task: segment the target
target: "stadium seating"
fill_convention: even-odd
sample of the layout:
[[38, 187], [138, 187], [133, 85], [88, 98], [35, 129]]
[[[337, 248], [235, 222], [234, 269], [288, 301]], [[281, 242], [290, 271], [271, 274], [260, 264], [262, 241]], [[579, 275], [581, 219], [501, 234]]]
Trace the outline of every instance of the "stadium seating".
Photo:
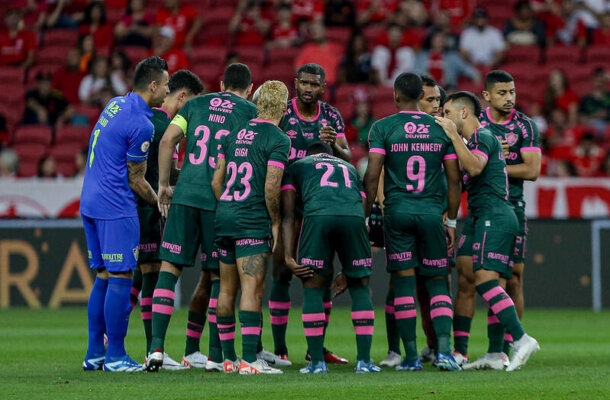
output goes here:
[[0, 84], [3, 85], [7, 83], [11, 84], [14, 83], [24, 82], [25, 73], [24, 68], [4, 66], [0, 68]]
[[54, 29], [50, 29], [45, 31], [43, 37], [43, 42], [42, 47], [69, 46], [77, 46], [78, 40], [78, 36], [73, 29], [65, 29], [58, 28]]
[[91, 130], [89, 126], [79, 125], [60, 125], [56, 131], [54, 141], [55, 145], [72, 145], [76, 146], [80, 148], [88, 146]]
[[48, 146], [40, 143], [18, 143], [11, 146], [17, 154], [19, 158], [19, 171], [18, 176], [25, 177], [35, 176], [37, 172], [38, 161], [48, 152]]
[[27, 144], [40, 144], [48, 147], [51, 143], [53, 138], [53, 133], [50, 126], [43, 124], [39, 124], [37, 125], [24, 125], [18, 126], [15, 130], [11, 141], [13, 145], [22, 143]]

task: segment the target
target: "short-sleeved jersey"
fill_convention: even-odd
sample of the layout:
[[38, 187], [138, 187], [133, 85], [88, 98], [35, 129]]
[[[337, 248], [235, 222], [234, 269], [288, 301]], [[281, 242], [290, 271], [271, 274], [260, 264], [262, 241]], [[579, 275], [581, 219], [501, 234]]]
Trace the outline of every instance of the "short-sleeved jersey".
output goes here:
[[319, 136], [320, 129], [324, 126], [332, 126], [337, 133], [337, 137], [345, 137], [345, 125], [339, 111], [334, 107], [324, 102], [318, 101], [318, 113], [313, 119], [309, 120], [303, 118], [298, 111], [297, 102], [297, 98], [289, 100], [286, 113], [279, 126], [288, 136], [291, 141], [291, 146], [289, 160], [291, 162], [305, 157], [308, 146], [313, 143], [320, 141]]
[[435, 123], [434, 118], [422, 112], [402, 111], [378, 121], [372, 127], [369, 136], [370, 152], [384, 154], [385, 179], [384, 177], [385, 210], [387, 214], [400, 213], [430, 213], [439, 214], [444, 211], [447, 194], [447, 187], [443, 161], [449, 159], [458, 159], [455, 150], [450, 140], [439, 125]]
[[127, 161], [140, 162], [146, 161], [153, 134], [152, 111], [142, 97], [132, 92], [124, 96], [116, 97], [110, 100], [102, 112], [95, 125], [90, 139], [88, 155], [80, 203], [80, 213], [90, 218], [105, 219], [115, 219], [127, 217], [137, 217], [136, 197], [128, 183], [128, 170]]
[[303, 216], [359, 216], [364, 217], [362, 202], [364, 191], [361, 179], [355, 167], [349, 163], [331, 155], [325, 154], [308, 156], [293, 163], [287, 168], [281, 190], [294, 190], [303, 204]]
[[[506, 165], [523, 164], [522, 152], [540, 152], [540, 137], [536, 123], [522, 113], [513, 109], [507, 121], [503, 123], [495, 123], [492, 118], [489, 107], [481, 113], [480, 117], [481, 125], [501, 140], [503, 139], [508, 142], [510, 154], [506, 160]], [[520, 178], [509, 178], [509, 200], [513, 205], [522, 208], [526, 207], [523, 197], [523, 186], [524, 180]]]
[[218, 156], [219, 158], [224, 157], [226, 161], [226, 176], [216, 212], [216, 230], [217, 236], [225, 236], [235, 238], [266, 238], [271, 235], [270, 220], [265, 201], [265, 187], [267, 167], [272, 166], [284, 168], [288, 160], [288, 155], [290, 148], [290, 140], [280, 129], [271, 122], [259, 119], [253, 119], [224, 138]]
[[211, 211], [216, 210], [216, 199], [211, 187], [211, 182], [216, 164], [216, 160], [220, 138], [227, 135], [234, 129], [245, 124], [257, 115], [256, 107], [250, 102], [232, 93], [226, 92], [208, 94], [196, 97], [188, 101], [180, 110], [171, 122], [181, 128], [186, 138], [186, 149], [184, 161], [171, 203], [185, 205]]
[[468, 207], [473, 216], [479, 216], [483, 214], [488, 210], [493, 210], [498, 204], [507, 205], [512, 208], [508, 200], [508, 181], [506, 165], [502, 148], [500, 141], [488, 130], [484, 128], [479, 128], [472, 136], [468, 142], [467, 146], [471, 152], [486, 157], [487, 163], [480, 175], [473, 177], [466, 173], [463, 176], [464, 189], [468, 192]]

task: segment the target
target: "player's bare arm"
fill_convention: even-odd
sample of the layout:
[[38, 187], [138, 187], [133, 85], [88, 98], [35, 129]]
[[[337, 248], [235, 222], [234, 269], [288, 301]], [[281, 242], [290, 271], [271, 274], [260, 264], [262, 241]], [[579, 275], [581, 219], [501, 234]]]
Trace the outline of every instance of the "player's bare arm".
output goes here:
[[178, 160], [174, 158], [172, 164], [170, 171], [170, 176], [169, 180], [170, 186], [174, 187], [177, 183], [180, 171], [178, 167]]
[[363, 182], [366, 194], [366, 198], [363, 202], [365, 214], [367, 217], [370, 215], [371, 209], [377, 195], [380, 178], [384, 164], [385, 156], [381, 154], [370, 152], [368, 158], [368, 165], [364, 177]]
[[147, 161], [135, 162], [127, 160], [128, 170], [128, 183], [131, 189], [148, 203], [153, 205], [157, 204], [157, 196], [149, 183], [146, 181], [145, 176], [147, 165]]
[[217, 200], [219, 200], [222, 193], [222, 188], [226, 175], [226, 162], [224, 157], [218, 157], [216, 161], [216, 168], [214, 173], [211, 184], [214, 194]]
[[170, 124], [166, 130], [160, 142], [159, 147], [158, 163], [159, 169], [159, 187], [163, 186], [166, 187], [170, 186], [170, 179], [172, 167], [175, 165], [174, 162], [173, 157], [176, 146], [180, 140], [185, 136], [182, 130], [178, 125]]
[[271, 220], [273, 240], [273, 250], [275, 250], [279, 235], [280, 222], [280, 202], [281, 182], [283, 175], [283, 169], [278, 167], [269, 165], [267, 167], [267, 171], [265, 185], [265, 203]]
[[347, 140], [343, 137], [337, 137], [337, 133], [335, 129], [331, 126], [325, 126], [320, 129], [319, 136], [320, 140], [330, 145], [333, 151], [333, 155], [342, 159], [348, 162], [351, 162], [352, 156]]
[[296, 193], [292, 190], [283, 190], [281, 195], [282, 213], [282, 237], [284, 249], [284, 260], [286, 265], [295, 275], [301, 279], [306, 279], [313, 276], [313, 270], [305, 265], [299, 265], [294, 258], [295, 244], [295, 216], [294, 212], [296, 203]]
[[526, 180], [534, 181], [538, 178], [540, 174], [541, 164], [541, 151], [527, 151], [521, 153], [523, 163], [511, 165], [507, 165], [507, 170], [509, 178], [518, 178]]
[[487, 160], [482, 156], [472, 152], [467, 148], [460, 135], [454, 122], [447, 118], [435, 116], [436, 123], [442, 127], [445, 133], [451, 140], [457, 153], [460, 164], [465, 171], [471, 176], [479, 176], [487, 164]]
[[[461, 198], [461, 174], [459, 168], [459, 164], [458, 160], [453, 159], [443, 161], [448, 188], [447, 199], [448, 197], [447, 210], [447, 219], [456, 220]], [[448, 250], [452, 251], [455, 245], [456, 231], [456, 227], [446, 226], [447, 235], [449, 239]]]

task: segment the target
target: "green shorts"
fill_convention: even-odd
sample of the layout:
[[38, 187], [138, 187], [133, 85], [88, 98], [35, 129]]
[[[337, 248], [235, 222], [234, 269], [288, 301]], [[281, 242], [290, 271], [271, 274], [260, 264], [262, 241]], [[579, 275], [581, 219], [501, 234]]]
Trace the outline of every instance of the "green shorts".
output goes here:
[[427, 214], [386, 214], [384, 218], [384, 230], [386, 247], [387, 271], [391, 272], [419, 268], [419, 273], [423, 276], [445, 276], [449, 273], [446, 234], [441, 215]]
[[138, 263], [155, 262], [160, 262], [159, 249], [161, 242], [161, 231], [162, 233], [161, 215], [156, 207], [148, 206], [138, 207], [138, 215], [140, 227], [140, 237]]
[[214, 228], [215, 212], [178, 204], [172, 204], [170, 208], [163, 234], [160, 253], [160, 259], [181, 266], [194, 266], [196, 259], [196, 254], [201, 250], [202, 270], [218, 271], [218, 255], [214, 245], [215, 237]]
[[502, 278], [509, 279], [512, 275], [512, 266], [511, 255], [513, 252], [518, 229], [517, 219], [512, 209], [506, 208], [505, 212], [499, 211], [495, 213], [490, 213], [479, 217], [473, 216], [474, 226], [473, 243], [472, 247], [473, 253], [473, 267], [474, 271], [482, 269], [498, 272]]
[[241, 238], [237, 239], [228, 237], [218, 237], [215, 244], [217, 248], [218, 257], [221, 262], [225, 264], [236, 264], [236, 259], [259, 254], [270, 253], [272, 249], [271, 242], [272, 242], [271, 238], [259, 239], [261, 238]]
[[333, 260], [335, 251], [343, 267], [342, 271], [347, 277], [354, 278], [369, 277], [372, 272], [372, 253], [364, 218], [355, 216], [311, 216], [304, 217], [298, 244], [297, 263], [307, 265], [317, 273], [323, 276], [331, 276], [333, 272]]
[[474, 224], [471, 213], [468, 213], [464, 221], [460, 235], [458, 241], [456, 254], [459, 258], [459, 256], [472, 256], [473, 254], [472, 246], [473, 242]]
[[515, 246], [513, 254], [511, 256], [511, 261], [514, 263], [522, 263], [525, 261], [526, 253], [526, 242], [528, 230], [527, 223], [527, 218], [525, 215], [525, 210], [522, 208], [515, 207], [514, 211], [519, 225], [518, 232], [515, 242]]

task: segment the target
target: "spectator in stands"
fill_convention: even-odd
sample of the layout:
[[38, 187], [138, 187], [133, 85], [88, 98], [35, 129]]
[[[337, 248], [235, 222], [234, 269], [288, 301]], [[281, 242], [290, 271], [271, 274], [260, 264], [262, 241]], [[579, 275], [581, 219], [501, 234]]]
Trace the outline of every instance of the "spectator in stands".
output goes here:
[[434, 20], [436, 14], [440, 12], [447, 12], [450, 18], [449, 24], [451, 31], [456, 33], [462, 31], [466, 22], [467, 22], [475, 9], [476, 1], [472, 0], [432, 0], [428, 3], [431, 16]]
[[479, 71], [473, 66], [464, 60], [457, 51], [446, 50], [445, 45], [445, 36], [442, 32], [438, 32], [431, 35], [430, 45], [430, 49], [420, 51], [416, 57], [413, 72], [422, 75], [429, 75], [447, 90], [457, 89], [458, 79], [463, 76], [478, 84], [482, 81]]
[[376, 120], [372, 112], [372, 99], [365, 89], [358, 89], [354, 91], [353, 98], [353, 111], [346, 127], [346, 137], [350, 143], [355, 143], [364, 148], [368, 148], [368, 136], [370, 128]]
[[347, 43], [346, 48], [339, 67], [339, 83], [372, 83], [372, 77], [371, 54], [368, 49], [368, 41], [362, 30], [357, 29], [352, 32]]
[[131, 88], [131, 78], [132, 64], [130, 59], [124, 51], [116, 47], [112, 52], [110, 56], [110, 68], [111, 74], [113, 78], [121, 81], [126, 89], [128, 90]]
[[434, 34], [439, 32], [444, 35], [445, 49], [448, 51], [459, 51], [459, 35], [451, 30], [450, 23], [450, 17], [448, 12], [444, 10], [440, 10], [434, 13], [430, 26], [428, 27], [423, 40], [422, 45], [424, 49], [429, 50], [431, 46], [431, 39]]
[[554, 160], [551, 160], [548, 170], [546, 175], [552, 177], [558, 177], [562, 178], [571, 177], [577, 177], [578, 175], [577, 171], [575, 167], [569, 160], [565, 159], [558, 159]]
[[357, 24], [360, 26], [379, 25], [390, 21], [392, 14], [398, 9], [398, 0], [363, 0], [358, 2], [357, 11]]
[[594, 132], [586, 132], [580, 139], [578, 146], [572, 149], [569, 160], [575, 167], [579, 177], [591, 177], [596, 175], [600, 169], [603, 161], [606, 156], [606, 152], [596, 141]]
[[578, 95], [570, 87], [567, 76], [563, 70], [556, 68], [550, 71], [547, 82], [542, 101], [542, 113], [547, 119], [556, 107], [566, 113], [569, 125], [575, 125], [578, 121]]
[[501, 31], [495, 27], [488, 24], [488, 14], [484, 9], [478, 8], [473, 12], [472, 24], [464, 29], [460, 36], [460, 53], [463, 59], [471, 64], [479, 66], [492, 67], [499, 65], [504, 59], [506, 48], [506, 44]]
[[387, 43], [380, 43], [375, 46], [372, 53], [371, 62], [373, 70], [373, 76], [372, 81], [378, 83], [388, 86], [393, 86], [395, 80], [398, 75], [404, 72], [408, 72], [413, 70], [415, 63], [416, 55], [414, 50], [411, 46], [405, 45], [403, 38], [404, 38], [403, 29], [397, 24], [389, 24], [386, 30], [387, 34]]
[[188, 55], [191, 52], [194, 38], [202, 27], [202, 21], [198, 14], [197, 10], [193, 7], [189, 5], [181, 5], [181, 0], [164, 0], [164, 6], [158, 9], [156, 17], [156, 22], [158, 26], [170, 26], [174, 31], [175, 35], [173, 47], [177, 49], [183, 49]]
[[610, 90], [607, 88], [610, 81], [610, 72], [603, 66], [598, 66], [593, 71], [592, 77], [593, 83], [593, 90], [582, 97], [580, 101], [578, 109], [581, 123], [595, 126], [599, 133], [603, 133], [605, 126], [610, 123]]
[[301, 44], [303, 40], [298, 27], [293, 20], [291, 4], [286, 3], [280, 3], [276, 9], [276, 17], [271, 30], [271, 37], [267, 44], [269, 48], [279, 47], [281, 48], [285, 48], [297, 46]]
[[228, 25], [230, 33], [234, 35], [238, 45], [263, 45], [269, 35], [272, 23], [272, 19], [267, 9], [262, 1], [244, 0], [239, 0], [234, 14]]
[[80, 151], [75, 154], [75, 161], [76, 171], [74, 176], [77, 177], [84, 177], [87, 161], [88, 149], [87, 147], [83, 147]]
[[9, 178], [17, 176], [18, 170], [19, 160], [18, 156], [16, 152], [10, 148], [5, 148], [0, 151], [0, 178]]
[[66, 56], [66, 63], [53, 73], [52, 84], [53, 89], [60, 91], [64, 97], [70, 104], [75, 105], [80, 103], [78, 92], [80, 83], [86, 74], [80, 70], [79, 66], [81, 57], [78, 47], [74, 47], [69, 49]]
[[175, 34], [173, 29], [169, 26], [162, 26], [154, 36], [151, 54], [163, 58], [168, 63], [168, 71], [170, 75], [176, 71], [182, 69], [187, 69], [191, 67], [186, 52], [180, 48], [174, 47]]
[[107, 58], [102, 56], [98, 56], [92, 62], [89, 74], [84, 77], [81, 82], [79, 88], [79, 98], [82, 104], [94, 105], [101, 108], [105, 106], [108, 101], [113, 97], [126, 94], [128, 89], [120, 79], [110, 73], [109, 63]]
[[408, 26], [421, 28], [429, 25], [429, 15], [422, 1], [418, 0], [403, 0], [398, 3], [398, 8], [394, 14], [393, 19], [397, 23], [404, 27], [408, 27]]
[[49, 179], [53, 179], [58, 177], [56, 160], [50, 155], [45, 155], [38, 161], [37, 172], [37, 177], [42, 178]]
[[106, 12], [106, 8], [103, 2], [97, 1], [93, 2], [89, 3], [85, 9], [83, 19], [79, 25], [79, 35], [92, 35], [95, 47], [98, 54], [103, 54], [107, 55], [113, 44], [113, 26], [107, 22]]
[[0, 30], [0, 66], [8, 66], [19, 67], [26, 69], [34, 63], [35, 59], [36, 39], [34, 33], [28, 30], [22, 26], [22, 13], [19, 9], [11, 8], [5, 11], [4, 22], [5, 27]]
[[26, 93], [26, 101], [23, 124], [46, 124], [55, 129], [60, 125], [69, 123], [74, 112], [73, 108], [59, 91], [52, 88], [52, 77], [50, 73], [40, 71], [36, 76], [36, 87], [29, 89]]
[[93, 37], [91, 34], [87, 34], [78, 37], [78, 41], [77, 43], [80, 56], [79, 65], [79, 70], [85, 74], [89, 71], [91, 64], [93, 60], [97, 55]]
[[80, 22], [84, 17], [84, 10], [89, 1], [87, 0], [58, 0], [54, 1], [47, 1], [50, 7], [48, 10], [48, 17], [46, 23], [46, 28], [62, 28], [77, 29]]
[[610, 178], [610, 153], [607, 153], [605, 157], [602, 162], [600, 169], [596, 175], [596, 176]]
[[599, 27], [593, 30], [591, 44], [597, 46], [610, 46], [610, 5], [608, 5], [608, 8], [602, 13], [598, 16], [599, 23]]
[[513, 5], [514, 15], [505, 24], [503, 30], [503, 34], [507, 42], [511, 46], [532, 45], [536, 45], [542, 48], [546, 47], [546, 32], [544, 24], [537, 16], [528, 0], [519, 0]]
[[300, 53], [295, 61], [295, 70], [302, 65], [309, 63], [315, 63], [320, 65], [326, 72], [326, 83], [332, 93], [338, 77], [338, 69], [343, 51], [340, 45], [334, 42], [327, 41], [326, 34], [326, 30], [322, 22], [312, 22], [309, 29], [310, 35], [310, 41], [304, 45]]
[[324, 0], [291, 0], [293, 18], [297, 23], [304, 22], [315, 22], [324, 23]]
[[356, 18], [356, 9], [353, 1], [347, 0], [327, 0], [325, 5], [324, 22], [325, 26], [330, 27], [347, 27], [352, 28], [355, 26]]
[[556, 40], [566, 45], [577, 44], [584, 46], [587, 42], [588, 31], [599, 27], [599, 22], [593, 13], [579, 2], [574, 0], [561, 0], [561, 16], [564, 22], [562, 26], [554, 32]]
[[155, 19], [155, 15], [147, 10], [146, 5], [146, 0], [130, 0], [126, 8], [125, 13], [116, 24], [114, 30], [114, 37], [115, 41], [118, 45], [129, 46], [140, 46], [150, 48], [152, 45], [152, 41]]
[[46, 0], [26, 0], [24, 5], [22, 9], [23, 15], [23, 19], [25, 26], [29, 27], [30, 30], [35, 31], [41, 31], [45, 28], [48, 16], [48, 11], [49, 5]]

